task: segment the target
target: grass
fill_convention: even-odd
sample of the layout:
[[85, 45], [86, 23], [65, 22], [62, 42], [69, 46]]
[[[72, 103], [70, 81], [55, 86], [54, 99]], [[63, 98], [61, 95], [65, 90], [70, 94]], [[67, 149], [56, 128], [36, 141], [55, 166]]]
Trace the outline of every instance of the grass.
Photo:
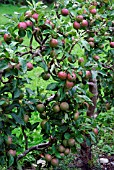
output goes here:
[[8, 19], [4, 16], [5, 14], [12, 15], [15, 13], [13, 12], [23, 12], [27, 9], [25, 8], [23, 8], [19, 6], [16, 6], [9, 4], [8, 5], [0, 4], [0, 24], [2, 25], [8, 22]]

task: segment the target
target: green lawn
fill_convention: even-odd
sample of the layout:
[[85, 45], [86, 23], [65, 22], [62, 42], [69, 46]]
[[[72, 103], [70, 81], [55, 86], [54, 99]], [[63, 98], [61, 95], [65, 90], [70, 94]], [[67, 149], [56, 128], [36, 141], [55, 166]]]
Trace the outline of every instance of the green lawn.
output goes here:
[[4, 15], [6, 14], [11, 15], [15, 13], [13, 12], [24, 12], [26, 9], [19, 6], [16, 6], [9, 4], [8, 5], [0, 4], [0, 25], [2, 25], [8, 22], [8, 17], [7, 19]]

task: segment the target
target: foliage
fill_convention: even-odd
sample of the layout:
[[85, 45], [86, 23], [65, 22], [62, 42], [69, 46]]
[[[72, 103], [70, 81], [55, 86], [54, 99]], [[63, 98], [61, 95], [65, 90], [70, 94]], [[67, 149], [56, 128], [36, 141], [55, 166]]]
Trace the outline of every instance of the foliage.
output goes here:
[[[113, 66], [114, 57], [113, 34], [113, 7], [110, 1], [105, 2], [99, 1], [98, 3], [81, 1], [68, 1], [53, 3], [49, 6], [41, 2], [35, 3], [33, 0], [32, 3], [28, 2], [29, 6], [29, 11], [19, 14], [11, 18], [11, 22], [1, 27], [0, 33], [4, 37], [0, 45], [0, 100], [0, 142], [1, 146], [0, 148], [1, 158], [0, 162], [2, 166], [12, 167], [12, 168], [20, 166], [19, 161], [31, 151], [37, 150], [39, 154], [32, 154], [34, 158], [42, 157], [43, 159], [47, 159], [45, 154], [51, 155], [51, 160], [47, 162], [46, 166], [49, 167], [58, 165], [58, 161], [62, 159], [71, 152], [77, 153], [77, 144], [81, 146], [86, 143], [87, 148], [96, 142], [96, 136], [103, 124], [98, 123], [100, 118], [102, 122], [103, 116], [99, 116], [98, 122], [94, 118], [94, 113], [104, 112], [113, 106]], [[32, 82], [29, 72], [39, 67], [43, 70], [41, 74], [38, 73], [38, 79], [43, 79], [42, 83], [45, 81], [50, 83], [43, 90], [41, 87], [37, 86], [32, 89], [27, 86]], [[34, 146], [38, 140], [38, 144], [43, 139], [44, 143]], [[66, 8], [64, 11], [60, 10]], [[26, 45], [24, 41], [26, 38]]]

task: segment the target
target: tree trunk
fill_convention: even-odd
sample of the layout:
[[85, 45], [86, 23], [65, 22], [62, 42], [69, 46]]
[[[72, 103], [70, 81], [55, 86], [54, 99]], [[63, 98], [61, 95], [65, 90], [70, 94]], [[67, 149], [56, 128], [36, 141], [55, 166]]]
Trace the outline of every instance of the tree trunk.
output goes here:
[[[91, 165], [92, 161], [91, 148], [91, 144], [89, 147], [86, 142], [85, 140], [81, 145], [81, 156], [83, 163], [83, 165], [82, 170], [93, 170], [93, 166]], [[87, 116], [92, 117], [94, 116], [94, 114], [96, 106], [98, 93], [97, 86], [97, 79], [95, 78], [93, 79], [91, 79], [89, 83], [88, 81], [89, 86], [89, 90], [94, 96], [91, 98], [93, 105], [89, 105], [87, 113]], [[91, 142], [91, 139], [89, 135], [86, 135], [87, 139], [88, 137]]]

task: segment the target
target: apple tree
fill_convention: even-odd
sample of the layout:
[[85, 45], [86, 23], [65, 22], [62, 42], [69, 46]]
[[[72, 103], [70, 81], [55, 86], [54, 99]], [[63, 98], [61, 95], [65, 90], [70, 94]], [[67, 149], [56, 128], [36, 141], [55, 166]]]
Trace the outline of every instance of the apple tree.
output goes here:
[[[105, 111], [114, 105], [113, 96], [113, 90], [114, 52], [114, 23], [113, 19], [114, 15], [113, 10], [113, 4], [107, 0], [97, 2], [92, 0], [88, 1], [78, 0], [68, 0], [63, 2], [59, 1], [48, 4], [40, 2], [28, 2], [28, 9], [25, 13], [17, 14], [17, 16], [12, 17], [9, 23], [1, 27], [0, 33], [2, 38], [0, 45], [0, 135], [0, 149], [0, 164], [10, 169], [14, 169], [20, 166], [19, 162], [30, 153], [35, 150], [39, 156], [46, 161], [46, 167], [55, 167], [59, 165], [59, 160], [64, 159], [70, 152], [77, 153], [77, 143], [80, 148], [80, 153], [83, 163], [82, 169], [90, 169], [94, 166], [92, 162], [91, 147], [96, 141], [96, 137], [100, 128], [95, 121], [95, 115], [98, 115], [101, 111]], [[47, 86], [42, 92], [41, 87], [37, 86], [34, 91], [26, 86], [32, 82], [29, 72], [35, 71], [39, 73], [39, 77], [35, 77], [35, 79], [41, 79], [42, 83], [46, 82]], [[32, 138], [28, 135], [34, 132], [40, 125], [43, 143], [31, 146]], [[32, 120], [36, 113], [41, 119], [41, 121], [35, 119], [35, 124]], [[12, 132], [17, 128], [21, 132], [19, 136]], [[42, 72], [38, 71], [41, 66]], [[24, 139], [24, 146], [22, 144]]]

